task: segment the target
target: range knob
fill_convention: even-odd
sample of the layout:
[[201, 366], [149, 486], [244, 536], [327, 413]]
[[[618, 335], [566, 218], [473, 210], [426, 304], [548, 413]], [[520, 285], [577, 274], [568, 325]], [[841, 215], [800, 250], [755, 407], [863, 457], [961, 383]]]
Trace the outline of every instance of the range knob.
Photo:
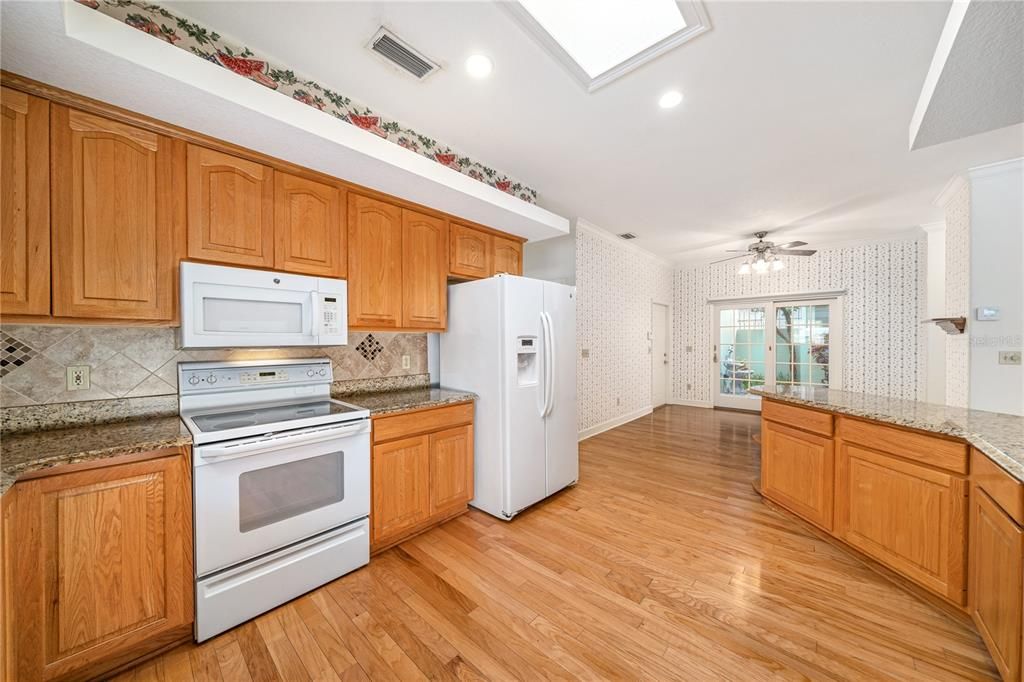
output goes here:
[[325, 376], [326, 374], [326, 369], [324, 368], [320, 368], [317, 373], [321, 376]]
[[188, 380], [189, 384], [194, 385], [198, 384], [200, 380], [198, 376], [194, 375], [191, 375]]
[[207, 378], [207, 383], [211, 385], [217, 383], [217, 376], [211, 373]]
[[313, 369], [309, 369], [307, 372], [307, 376], [312, 377], [310, 378], [314, 377], [315, 373]]

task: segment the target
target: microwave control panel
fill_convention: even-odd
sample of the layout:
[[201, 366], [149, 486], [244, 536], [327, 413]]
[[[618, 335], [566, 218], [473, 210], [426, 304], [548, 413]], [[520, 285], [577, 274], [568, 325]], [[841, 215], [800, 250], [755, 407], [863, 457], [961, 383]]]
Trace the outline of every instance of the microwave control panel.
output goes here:
[[330, 295], [321, 295], [321, 334], [328, 335], [335, 335], [340, 333], [340, 306], [338, 297]]

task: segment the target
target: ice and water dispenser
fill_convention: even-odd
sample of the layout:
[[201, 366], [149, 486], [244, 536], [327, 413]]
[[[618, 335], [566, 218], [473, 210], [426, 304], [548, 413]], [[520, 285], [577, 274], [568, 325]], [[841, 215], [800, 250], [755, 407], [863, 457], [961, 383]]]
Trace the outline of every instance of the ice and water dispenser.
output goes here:
[[538, 365], [537, 336], [518, 336], [516, 345], [517, 375], [518, 386], [527, 386], [537, 384], [538, 376]]

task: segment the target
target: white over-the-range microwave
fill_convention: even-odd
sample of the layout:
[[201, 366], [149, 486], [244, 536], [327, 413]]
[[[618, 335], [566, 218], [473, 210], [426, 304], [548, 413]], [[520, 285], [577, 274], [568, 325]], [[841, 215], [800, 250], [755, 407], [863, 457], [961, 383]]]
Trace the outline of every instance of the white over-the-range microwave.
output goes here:
[[180, 344], [185, 348], [218, 347], [257, 347], [347, 345], [347, 284], [345, 280], [187, 262], [180, 264], [181, 312]]

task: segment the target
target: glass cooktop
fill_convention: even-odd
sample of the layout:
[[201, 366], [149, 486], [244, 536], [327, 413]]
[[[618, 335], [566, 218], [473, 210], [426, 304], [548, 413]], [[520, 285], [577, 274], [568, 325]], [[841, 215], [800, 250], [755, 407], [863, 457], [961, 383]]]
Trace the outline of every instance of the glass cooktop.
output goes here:
[[250, 407], [192, 416], [192, 421], [201, 432], [216, 432], [269, 424], [277, 424], [315, 417], [338, 415], [359, 411], [359, 408], [330, 400], [314, 401], [262, 407]]

